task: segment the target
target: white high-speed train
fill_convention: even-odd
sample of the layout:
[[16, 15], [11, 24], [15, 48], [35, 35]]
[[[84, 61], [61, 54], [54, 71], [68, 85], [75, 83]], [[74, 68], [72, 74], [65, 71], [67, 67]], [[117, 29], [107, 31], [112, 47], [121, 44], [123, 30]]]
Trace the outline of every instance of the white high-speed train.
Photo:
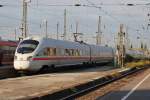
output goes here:
[[145, 57], [144, 52], [145, 51], [135, 50], [128, 50], [127, 49], [126, 54], [129, 55], [135, 59], [145, 58], [143, 57]]
[[14, 68], [19, 71], [37, 71], [43, 68], [44, 67], [57, 67], [74, 65], [91, 63], [95, 63], [112, 62], [114, 58], [114, 53], [113, 48], [109, 47], [101, 46], [91, 45], [81, 42], [74, 42], [59, 40], [52, 39], [48, 38], [34, 37], [28, 37], [20, 42], [16, 50], [14, 60]]

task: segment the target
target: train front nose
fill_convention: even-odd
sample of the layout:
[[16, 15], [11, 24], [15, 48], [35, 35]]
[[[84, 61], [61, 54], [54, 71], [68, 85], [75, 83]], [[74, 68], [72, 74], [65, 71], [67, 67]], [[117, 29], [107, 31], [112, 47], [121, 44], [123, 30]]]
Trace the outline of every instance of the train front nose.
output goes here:
[[30, 64], [30, 62], [28, 61], [14, 61], [14, 68], [17, 70], [29, 70]]
[[37, 47], [39, 43], [37, 40], [32, 40], [32, 38], [30, 39], [26, 39], [21, 41], [16, 50], [15, 56], [14, 59], [14, 68], [17, 70], [29, 71], [33, 69], [34, 67], [32, 61], [32, 57], [34, 53], [34, 52]]

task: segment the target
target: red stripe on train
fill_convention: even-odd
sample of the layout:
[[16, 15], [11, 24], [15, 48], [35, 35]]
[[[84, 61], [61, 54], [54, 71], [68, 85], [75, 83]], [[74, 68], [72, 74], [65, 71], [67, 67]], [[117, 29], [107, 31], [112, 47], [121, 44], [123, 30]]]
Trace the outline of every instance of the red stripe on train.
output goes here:
[[[38, 60], [70, 60], [81, 59], [79, 60], [83, 59], [87, 59], [86, 60], [91, 58], [89, 57], [44, 57], [42, 58], [33, 58], [31, 59], [35, 61]], [[93, 57], [90, 59], [101, 59], [102, 57]], [[109, 58], [107, 57], [105, 57], [105, 58]], [[104, 57], [103, 57], [103, 58], [104, 58]]]
[[32, 60], [35, 60], [33, 61], [38, 60], [68, 60], [81, 59], [90, 59], [90, 57], [50, 57], [46, 58], [32, 58]]

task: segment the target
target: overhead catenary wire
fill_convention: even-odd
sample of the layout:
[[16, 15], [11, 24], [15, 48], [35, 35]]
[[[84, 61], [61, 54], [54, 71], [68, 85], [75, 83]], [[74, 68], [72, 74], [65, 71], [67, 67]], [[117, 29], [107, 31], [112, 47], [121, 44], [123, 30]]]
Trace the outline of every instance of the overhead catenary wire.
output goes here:
[[[97, 6], [93, 3], [88, 0], [87, 1], [92, 5], [82, 5], [80, 6], [87, 7], [94, 7], [100, 9], [105, 15], [109, 16], [117, 21], [118, 25], [119, 24], [122, 22], [120, 21], [116, 18], [104, 10], [99, 6]], [[52, 5], [47, 5], [48, 6], [76, 6], [74, 5], [56, 5], [50, 4]], [[135, 30], [134, 28], [133, 30]], [[46, 5], [45, 5], [45, 6], [46, 6]]]
[[[110, 14], [106, 11], [102, 9], [102, 7], [101, 8], [98, 4], [98, 6], [94, 3], [88, 0], [85, 1], [89, 1], [87, 2], [91, 5], [82, 5], [80, 6], [87, 7], [94, 7], [99, 9], [100, 10], [106, 15], [110, 17], [115, 20], [118, 24], [123, 23], [115, 17], [111, 14]], [[129, 6], [142, 5], [147, 5], [145, 4], [128, 4], [120, 3], [122, 4], [117, 5], [119, 4], [107, 4], [108, 6]], [[73, 5], [54, 5], [50, 4], [52, 5], [46, 5], [49, 6], [75, 6]], [[134, 31], [138, 29], [131, 27], [133, 28], [129, 27], [129, 29]], [[107, 5], [106, 4], [102, 4], [100, 5], [103, 6]], [[41, 6], [43, 6], [42, 4]], [[141, 30], [140, 29], [140, 31], [141, 31]]]
[[[91, 5], [85, 5], [84, 4], [82, 5], [83, 7], [94, 7], [97, 8], [102, 11], [105, 15], [110, 16], [111, 18], [114, 19], [118, 24], [122, 22], [115, 17], [114, 16], [103, 9], [102, 7], [99, 6], [107, 6], [108, 5], [108, 6], [118, 6], [117, 4], [115, 5], [115, 4], [100, 4], [98, 5], [92, 2], [90, 0], [91, 4], [89, 3]], [[52, 3], [51, 5], [48, 4], [47, 6], [68, 6], [70, 7], [75, 5], [70, 5], [69, 3], [68, 5], [62, 5], [60, 4], [60, 5], [57, 5], [55, 4], [53, 5]], [[39, 7], [43, 7], [47, 5], [40, 5], [40, 4], [38, 4]], [[133, 27], [131, 28], [130, 26], [129, 29], [134, 30], [134, 31], [138, 29], [134, 29]], [[125, 4], [119, 4], [119, 6], [122, 6], [123, 5], [124, 6], [124, 5], [126, 6]], [[12, 4], [13, 6], [15, 6], [15, 4]], [[31, 22], [32, 25], [33, 21]], [[138, 4], [135, 4], [135, 5], [138, 5]], [[146, 5], [146, 4], [143, 4], [143, 5]], [[2, 0], [3, 2], [4, 0]], [[7, 6], [9, 6], [9, 4]], [[86, 0], [89, 1], [89, 0]], [[32, 7], [32, 6], [29, 6]], [[147, 4], [148, 5], [148, 3]], [[140, 4], [139, 4], [140, 5]], [[142, 5], [142, 4], [141, 4]], [[11, 5], [10, 6], [11, 6]]]
[[[98, 8], [102, 11], [105, 13], [103, 14], [105, 14], [116, 20], [116, 21], [120, 23], [120, 21], [116, 18], [104, 10], [100, 7], [95, 5], [95, 4], [88, 0], [85, 1], [87, 1], [93, 6], [87, 5], [83, 5], [81, 6], [89, 7], [93, 7]], [[75, 6], [73, 5], [54, 5], [50, 4], [52, 5], [46, 5], [49, 6]], [[113, 5], [115, 5], [114, 3]], [[121, 5], [123, 5], [122, 3]], [[14, 6], [16, 6], [15, 4]], [[45, 4], [44, 6], [46, 6]], [[103, 3], [103, 5], [104, 5], [104, 4]], [[109, 5], [110, 5], [110, 4], [109, 3]], [[8, 6], [9, 6], [9, 5], [8, 4]], [[11, 6], [11, 5], [10, 4], [10, 6]]]
[[[98, 9], [103, 12], [103, 13], [107, 15], [113, 19], [119, 24], [123, 23], [122, 22], [112, 15], [110, 14], [106, 11], [101, 8], [103, 7], [99, 7], [94, 3], [88, 0], [86, 0], [88, 3], [94, 7], [100, 8]], [[135, 28], [132, 27], [132, 28], [128, 26], [129, 29], [135, 31], [137, 31], [137, 29]], [[138, 29], [141, 33], [143, 31]], [[145, 4], [141, 4], [142, 5], [147, 5]], [[136, 5], [140, 5], [140, 4], [136, 4]], [[127, 5], [128, 7], [128, 4]], [[130, 5], [129, 4], [129, 6], [130, 6]]]

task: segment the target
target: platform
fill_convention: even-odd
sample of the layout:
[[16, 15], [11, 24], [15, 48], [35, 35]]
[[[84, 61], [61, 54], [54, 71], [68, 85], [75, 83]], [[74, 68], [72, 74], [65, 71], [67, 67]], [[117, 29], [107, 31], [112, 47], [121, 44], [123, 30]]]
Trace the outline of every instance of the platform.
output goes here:
[[97, 99], [98, 100], [150, 100], [150, 69], [147, 70], [143, 73], [137, 77], [132, 81], [130, 82], [126, 85], [118, 90], [113, 91], [104, 96]]
[[122, 69], [112, 69], [112, 67], [101, 67], [103, 68], [98, 68], [85, 70], [82, 72], [63, 73], [55, 73], [40, 75], [33, 76], [29, 76], [17, 78], [13, 78], [4, 80], [0, 80], [0, 100], [4, 100], [11, 99], [11, 100], [16, 99], [27, 99], [40, 96], [44, 96], [44, 95], [53, 93], [57, 91], [63, 90], [64, 89], [73, 87], [77, 85], [85, 83], [95, 79], [98, 78], [102, 77], [108, 74], [109, 73], [113, 73]]

